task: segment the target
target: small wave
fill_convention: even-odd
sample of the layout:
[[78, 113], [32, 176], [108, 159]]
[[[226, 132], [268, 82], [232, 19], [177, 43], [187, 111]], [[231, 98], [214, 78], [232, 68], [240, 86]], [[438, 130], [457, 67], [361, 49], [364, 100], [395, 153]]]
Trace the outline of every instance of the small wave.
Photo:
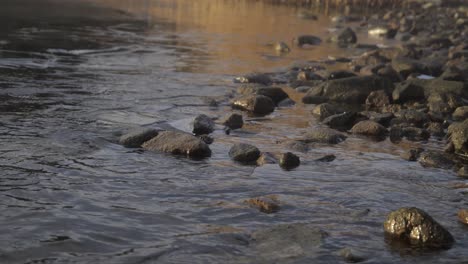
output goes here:
[[69, 55], [78, 56], [82, 55], [99, 54], [112, 53], [119, 52], [128, 51], [128, 48], [122, 47], [112, 47], [114, 48], [102, 49], [79, 49], [75, 50], [57, 49], [47, 49], [46, 51], [53, 54], [60, 55]]

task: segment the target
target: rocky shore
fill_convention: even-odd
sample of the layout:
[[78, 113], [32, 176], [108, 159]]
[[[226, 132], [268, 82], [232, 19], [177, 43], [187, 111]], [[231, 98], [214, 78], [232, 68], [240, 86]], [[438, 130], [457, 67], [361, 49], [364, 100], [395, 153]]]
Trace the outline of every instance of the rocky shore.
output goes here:
[[[296, 169], [302, 162], [295, 152], [305, 152], [316, 143], [327, 145], [339, 144], [351, 137], [362, 137], [372, 141], [389, 140], [396, 144], [404, 140], [420, 142], [435, 140], [445, 143], [446, 147], [438, 149], [413, 148], [402, 155], [402, 161], [419, 162], [422, 166], [450, 170], [462, 177], [467, 178], [468, 158], [468, 7], [463, 5], [443, 6], [441, 2], [426, 2], [411, 2], [412, 9], [384, 10], [371, 16], [347, 15], [333, 17], [336, 28], [326, 39], [311, 35], [297, 36], [289, 47], [290, 39], [276, 43], [273, 48], [277, 52], [286, 54], [292, 50], [317, 45], [336, 45], [344, 49], [364, 50], [361, 55], [354, 57], [332, 58], [325, 61], [308, 61], [290, 67], [285, 71], [269, 73], [253, 73], [233, 79], [238, 85], [237, 93], [230, 103], [234, 112], [222, 118], [209, 117], [205, 115], [194, 116], [191, 133], [150, 129], [134, 131], [121, 137], [120, 143], [127, 147], [141, 147], [146, 150], [164, 152], [200, 159], [212, 156], [210, 148], [213, 139], [210, 135], [213, 131], [223, 129], [226, 137], [234, 130], [242, 128], [246, 117], [256, 117], [270, 115], [279, 107], [290, 107], [296, 104], [311, 104], [315, 106], [309, 117], [320, 120], [320, 126], [311, 127], [302, 138], [285, 142], [285, 151], [281, 153], [263, 152], [252, 144], [233, 144], [228, 155], [236, 163], [248, 166], [261, 166], [265, 164], [276, 164], [286, 171]], [[387, 220], [383, 219], [385, 233], [390, 241], [397, 241], [411, 247], [434, 249], [448, 249], [456, 242], [450, 233], [423, 210], [411, 207], [389, 212]], [[306, 225], [276, 227], [267, 232], [256, 232], [252, 236], [258, 247], [281, 248], [285, 242], [278, 242], [284, 235], [314, 233], [318, 243], [327, 234]], [[263, 197], [255, 197], [244, 202], [264, 213], [273, 214], [281, 209], [278, 201]], [[382, 38], [395, 39], [395, 46], [384, 47], [360, 42], [355, 31], [364, 31]], [[364, 261], [365, 257], [357, 256], [348, 249], [343, 251], [343, 258]], [[467, 224], [466, 209], [462, 208], [457, 216], [460, 222]], [[334, 156], [328, 155], [314, 161], [321, 162], [333, 162]], [[288, 91], [302, 94], [301, 101], [294, 100]], [[303, 243], [296, 239], [293, 243]]]

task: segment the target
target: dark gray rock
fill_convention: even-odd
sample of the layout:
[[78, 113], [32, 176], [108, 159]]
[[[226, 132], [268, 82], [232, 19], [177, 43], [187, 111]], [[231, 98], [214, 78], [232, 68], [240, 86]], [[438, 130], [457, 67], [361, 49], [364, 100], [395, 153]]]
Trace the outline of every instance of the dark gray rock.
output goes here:
[[410, 127], [404, 127], [401, 129], [402, 133], [402, 136], [405, 137], [409, 140], [414, 141], [424, 141], [430, 138], [430, 133], [425, 129], [414, 127], [408, 126]]
[[221, 119], [221, 124], [229, 128], [230, 129], [237, 129], [242, 128], [243, 124], [244, 124], [242, 115], [241, 114], [233, 113], [227, 115]]
[[320, 121], [328, 117], [336, 114], [340, 114], [344, 112], [344, 110], [340, 107], [339, 106], [327, 103], [323, 103], [323, 104], [318, 105], [312, 110], [312, 114], [318, 117]]
[[298, 46], [301, 47], [305, 45], [320, 45], [322, 41], [319, 37], [311, 35], [302, 35], [293, 39], [293, 43]]
[[454, 241], [452, 235], [443, 227], [425, 212], [417, 208], [412, 207], [410, 208], [401, 208], [390, 213], [384, 223], [384, 229], [387, 235], [392, 239], [403, 241], [415, 246], [433, 248], [450, 248]]
[[366, 121], [361, 121], [354, 125], [351, 130], [351, 133], [356, 134], [371, 136], [380, 137], [384, 136], [387, 132], [386, 128], [380, 124], [374, 121], [368, 120], [364, 120]]
[[229, 152], [229, 156], [235, 161], [241, 162], [244, 163], [253, 163], [257, 161], [257, 160], [260, 156], [260, 152], [258, 148], [252, 145], [240, 143], [241, 144], [236, 144], [232, 146]]
[[453, 161], [453, 158], [448, 154], [444, 152], [440, 151], [428, 151], [421, 153], [419, 160], [420, 164], [425, 167], [441, 168], [446, 169], [450, 169], [455, 165]]
[[133, 148], [139, 148], [145, 142], [157, 136], [160, 131], [156, 129], [148, 128], [139, 128], [121, 136], [119, 140], [120, 144], [126, 147]]
[[261, 95], [256, 95], [252, 94], [250, 95], [246, 95], [236, 99], [233, 101], [232, 106], [233, 108], [242, 110], [250, 112], [254, 114], [261, 115], [266, 115], [274, 111], [275, 104], [269, 97]]
[[211, 135], [204, 134], [203, 135], [199, 135], [198, 138], [199, 138], [204, 142], [209, 145], [213, 143], [214, 141], [213, 137], [209, 136]]
[[213, 132], [214, 130], [215, 124], [213, 120], [209, 117], [206, 115], [202, 114], [195, 117], [195, 118], [193, 122], [193, 128], [192, 132], [196, 135], [209, 134]]
[[343, 134], [335, 130], [327, 128], [313, 128], [305, 134], [303, 139], [301, 140], [307, 143], [318, 143], [337, 144], [345, 140], [346, 136]]
[[392, 94], [392, 97], [394, 102], [403, 103], [410, 101], [417, 101], [425, 99], [425, 92], [424, 85], [429, 81], [421, 80], [412, 80], [414, 79], [406, 81], [397, 84]]
[[197, 158], [202, 158], [211, 156], [211, 151], [207, 144], [200, 139], [190, 134], [182, 132], [176, 131], [164, 131], [157, 134], [159, 135], [146, 142], [142, 145], [144, 149], [152, 151], [159, 151], [179, 155], [186, 155], [190, 157]]
[[298, 167], [300, 164], [300, 158], [296, 155], [290, 152], [288, 152], [283, 154], [282, 154], [279, 161], [279, 165], [284, 169], [289, 170]]
[[359, 117], [357, 113], [355, 112], [343, 112], [345, 113], [337, 114], [333, 115], [326, 118], [321, 122], [331, 128], [342, 130], [347, 130], [353, 126], [355, 124]]
[[393, 83], [385, 78], [374, 76], [358, 76], [354, 77], [332, 80], [327, 81], [324, 85], [322, 95], [323, 96], [335, 101], [347, 103], [361, 104], [365, 103], [366, 99], [372, 91], [383, 90], [389, 93], [393, 88]]

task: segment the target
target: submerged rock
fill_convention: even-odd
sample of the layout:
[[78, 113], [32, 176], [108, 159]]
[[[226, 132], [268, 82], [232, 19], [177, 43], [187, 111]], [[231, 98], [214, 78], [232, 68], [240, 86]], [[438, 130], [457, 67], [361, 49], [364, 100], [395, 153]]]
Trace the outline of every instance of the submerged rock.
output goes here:
[[213, 132], [214, 130], [215, 124], [213, 120], [209, 117], [207, 115], [201, 114], [196, 117], [193, 122], [193, 128], [192, 132], [196, 135], [209, 134]]
[[387, 132], [386, 128], [380, 124], [374, 121], [368, 120], [364, 120], [366, 121], [361, 121], [352, 127], [351, 132], [351, 133], [356, 134], [371, 136], [379, 137], [384, 136]]
[[277, 202], [270, 198], [266, 197], [256, 197], [258, 198], [253, 198], [246, 200], [246, 203], [250, 205], [258, 208], [260, 212], [262, 212], [268, 214], [274, 213], [279, 211], [280, 207], [277, 203]]
[[244, 163], [254, 163], [260, 156], [260, 152], [258, 148], [252, 145], [241, 143], [232, 146], [229, 152], [229, 156], [235, 161], [241, 162]]
[[402, 158], [408, 161], [413, 161], [411, 162], [417, 161], [420, 155], [424, 150], [422, 149], [411, 149], [407, 151], [406, 151], [400, 155]]
[[321, 44], [322, 40], [319, 37], [311, 35], [301, 35], [293, 39], [293, 43], [298, 46], [301, 47], [305, 45], [317, 45]]
[[145, 142], [157, 136], [160, 131], [156, 129], [148, 128], [138, 128], [140, 129], [133, 130], [128, 133], [121, 136], [119, 140], [120, 144], [126, 147], [133, 148], [139, 148]]
[[243, 124], [244, 124], [242, 115], [241, 114], [233, 113], [222, 118], [221, 123], [223, 125], [230, 129], [237, 129], [242, 128]]
[[425, 167], [430, 167], [448, 169], [453, 168], [454, 164], [452, 157], [448, 154], [444, 152], [440, 151], [426, 151], [421, 154], [419, 160], [420, 164]]
[[157, 134], [159, 135], [146, 142], [142, 146], [144, 149], [152, 151], [159, 151], [173, 154], [184, 155], [195, 158], [200, 158], [207, 157], [211, 156], [211, 151], [208, 145], [202, 140], [190, 134], [182, 132], [176, 131], [164, 131]]
[[284, 169], [289, 170], [298, 167], [300, 164], [300, 158], [296, 155], [290, 152], [288, 152], [283, 154], [282, 154], [279, 161], [279, 165]]
[[417, 208], [412, 207], [410, 208], [401, 208], [390, 213], [384, 223], [384, 230], [391, 238], [403, 241], [416, 246], [432, 248], [448, 248], [453, 244], [454, 240], [450, 233], [425, 212]]
[[273, 101], [269, 97], [261, 95], [256, 95], [252, 94], [250, 95], [246, 95], [236, 99], [233, 101], [232, 106], [234, 108], [243, 110], [248, 111], [254, 114], [262, 115], [266, 115], [274, 111], [275, 105]]
[[307, 143], [318, 143], [337, 144], [345, 140], [346, 136], [343, 134], [335, 130], [327, 128], [313, 128], [312, 130], [307, 132], [304, 136], [303, 141]]
[[352, 263], [357, 263], [362, 262], [366, 260], [366, 256], [365, 258], [362, 254], [353, 249], [347, 248], [345, 248], [339, 251], [339, 255], [347, 262]]

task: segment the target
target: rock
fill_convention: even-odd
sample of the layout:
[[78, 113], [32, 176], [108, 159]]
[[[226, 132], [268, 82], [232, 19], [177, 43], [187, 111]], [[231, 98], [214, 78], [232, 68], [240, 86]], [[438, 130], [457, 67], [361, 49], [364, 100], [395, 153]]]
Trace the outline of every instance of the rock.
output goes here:
[[401, 157], [406, 160], [409, 161], [413, 161], [411, 162], [417, 161], [420, 155], [420, 153], [424, 151], [424, 150], [419, 148], [417, 149], [411, 149], [401, 154]]
[[253, 73], [243, 76], [234, 78], [234, 82], [239, 83], [253, 83], [265, 85], [268, 85], [272, 83], [272, 80], [269, 75], [261, 73]]
[[274, 200], [267, 197], [258, 197], [256, 198], [252, 198], [245, 201], [246, 203], [259, 209], [259, 211], [264, 213], [269, 214], [277, 212], [280, 210], [280, 206]]
[[366, 99], [372, 91], [382, 90], [387, 91], [393, 90], [393, 84], [387, 79], [381, 77], [371, 76], [357, 76], [354, 77], [332, 80], [327, 81], [324, 85], [322, 94], [320, 95], [335, 101], [347, 103], [361, 104], [365, 103]]
[[404, 124], [413, 125], [417, 127], [421, 127], [426, 123], [430, 121], [430, 119], [429, 115], [423, 112], [411, 109], [407, 109], [409, 110], [403, 110], [396, 113], [395, 114], [396, 118], [391, 121], [391, 124], [395, 125], [400, 124]]
[[154, 151], [159, 151], [179, 155], [186, 155], [190, 157], [197, 158], [202, 158], [211, 156], [211, 151], [207, 144], [200, 139], [190, 134], [182, 132], [176, 131], [162, 131], [155, 137], [150, 140], [145, 142], [142, 146], [145, 150]]
[[274, 48], [276, 52], [281, 53], [286, 53], [290, 52], [290, 48], [289, 47], [286, 43], [282, 42], [278, 42], [274, 44]]
[[324, 78], [314, 72], [307, 70], [302, 70], [298, 72], [297, 77], [296, 77], [298, 81], [320, 81], [324, 79]]
[[353, 44], [357, 42], [357, 38], [356, 33], [350, 28], [348, 27], [338, 31], [334, 36], [332, 36], [330, 40], [333, 42], [337, 43], [339, 46], [344, 47], [348, 46], [349, 44]]
[[346, 78], [358, 76], [355, 73], [343, 70], [339, 70], [337, 71], [332, 71], [328, 76], [326, 79], [328, 80], [332, 80]]
[[302, 35], [293, 39], [293, 43], [298, 46], [301, 47], [305, 45], [318, 45], [322, 42], [320, 38], [312, 35]]
[[438, 248], [449, 248], [454, 242], [452, 235], [443, 227], [425, 212], [417, 208], [412, 207], [410, 208], [401, 208], [390, 213], [384, 223], [384, 229], [387, 235], [396, 240], [400, 240], [419, 247]]
[[468, 224], [468, 210], [466, 209], [461, 209], [460, 211], [459, 209], [458, 215], [458, 219], [461, 223], [466, 224]]
[[457, 97], [466, 98], [468, 97], [468, 83], [461, 82], [455, 81], [447, 81], [439, 79], [434, 79], [427, 82], [426, 81], [425, 92], [426, 98], [427, 98], [432, 94], [436, 93], [434, 94], [446, 95], [451, 94], [457, 96]]
[[298, 156], [290, 152], [289, 152], [282, 154], [280, 158], [279, 164], [282, 168], [287, 170], [295, 168], [299, 166], [300, 164], [300, 160]]
[[424, 167], [428, 167], [439, 168], [448, 169], [453, 168], [454, 164], [453, 160], [450, 155], [444, 152], [440, 151], [426, 151], [421, 154], [419, 160], [420, 164]]
[[244, 124], [242, 115], [241, 114], [233, 113], [222, 118], [221, 123], [223, 125], [233, 130], [234, 129], [238, 129], [242, 128], [243, 124]]
[[397, 57], [392, 60], [391, 65], [393, 69], [397, 72], [405, 79], [411, 74], [414, 73], [426, 74], [430, 75], [431, 74], [424, 66], [424, 65], [417, 60], [405, 57]]
[[388, 105], [390, 104], [390, 100], [386, 92], [382, 90], [378, 90], [380, 91], [374, 91], [370, 93], [365, 102], [367, 107], [374, 108], [380, 108], [386, 105]]
[[458, 107], [464, 104], [462, 98], [456, 95], [452, 94], [431, 93], [428, 98], [427, 100], [427, 104], [431, 112], [439, 113], [443, 115], [449, 115]]
[[384, 126], [384, 127], [388, 127], [392, 119], [395, 117], [393, 113], [388, 113], [390, 112], [384, 113], [380, 113], [369, 111], [364, 111], [359, 113], [360, 115], [365, 117], [372, 121], [374, 121]]
[[121, 136], [118, 143], [126, 147], [133, 148], [139, 148], [145, 142], [157, 136], [160, 131], [156, 129], [148, 128], [139, 128]]
[[413, 127], [409, 126], [411, 127], [403, 127], [401, 131], [403, 137], [405, 137], [409, 140], [414, 141], [424, 141], [430, 138], [430, 133], [426, 130], [421, 128]]
[[327, 103], [323, 103], [323, 104], [318, 105], [312, 110], [312, 114], [316, 116], [321, 120], [333, 115], [343, 113], [344, 111], [341, 107], [331, 104]]
[[257, 160], [260, 156], [260, 152], [258, 148], [252, 145], [240, 143], [233, 146], [232, 146], [229, 152], [229, 156], [235, 161], [241, 162], [244, 163], [253, 163], [257, 161]]
[[336, 158], [336, 156], [332, 154], [329, 154], [315, 160], [315, 161], [320, 162], [331, 162], [335, 160]]
[[356, 134], [379, 137], [384, 136], [387, 132], [386, 128], [380, 124], [374, 121], [366, 120], [365, 121], [361, 121], [352, 127], [351, 132], [351, 133]]
[[322, 143], [333, 144], [337, 144], [345, 140], [346, 138], [347, 137], [343, 134], [335, 130], [327, 128], [313, 128], [312, 130], [307, 132], [304, 137], [303, 141], [307, 143]]
[[268, 164], [276, 164], [278, 163], [278, 159], [271, 153], [267, 152], [262, 152], [260, 156], [256, 161], [258, 166], [262, 166]]
[[324, 103], [328, 101], [328, 98], [321, 96], [315, 96], [307, 95], [307, 94], [302, 98], [302, 102], [305, 104], [320, 104]]
[[337, 114], [333, 115], [326, 118], [321, 122], [331, 128], [342, 130], [346, 130], [353, 126], [358, 118], [358, 114], [355, 112], [343, 112], [345, 113]]
[[296, 92], [302, 93], [306, 93], [311, 89], [313, 88], [310, 86], [299, 86], [295, 88]]
[[215, 125], [213, 120], [209, 117], [207, 115], [201, 114], [196, 117], [193, 122], [193, 128], [192, 132], [196, 135], [209, 134], [213, 132], [214, 130]]
[[262, 95], [268, 97], [276, 104], [285, 99], [289, 98], [289, 96], [285, 93], [283, 89], [279, 87], [265, 86], [245, 85], [243, 85], [238, 88], [237, 92], [242, 95]]
[[400, 83], [396, 85], [395, 89], [393, 90], [392, 97], [394, 102], [403, 103], [410, 101], [417, 101], [425, 99], [424, 82], [426, 81], [416, 80], [408, 80], [410, 81], [405, 81]]
[[258, 261], [264, 263], [281, 263], [281, 260], [290, 260], [295, 257], [304, 256], [310, 256], [319, 251], [320, 247], [323, 243], [324, 238], [327, 237], [327, 233], [312, 224], [304, 223], [297, 223], [293, 224], [283, 224], [264, 229], [254, 232], [251, 236], [253, 240], [251, 244], [255, 247], [255, 251], [259, 258], [268, 260], [270, 261]]
[[457, 121], [463, 121], [467, 119], [468, 117], [468, 106], [461, 106], [457, 108], [456, 108], [452, 115], [452, 118]]
[[457, 153], [464, 154], [468, 154], [468, 120], [466, 120], [462, 122], [456, 122], [450, 125], [448, 129], [448, 134], [450, 142], [453, 144], [454, 150]]
[[309, 148], [310, 148], [308, 144], [304, 142], [295, 140], [294, 141], [288, 142], [285, 147], [292, 150], [304, 153], [308, 152]]
[[464, 178], [468, 178], [468, 166], [464, 166], [460, 168], [457, 173], [458, 176]]
[[296, 105], [296, 102], [289, 98], [287, 98], [283, 100], [276, 105], [279, 107], [290, 107]]
[[442, 123], [432, 122], [426, 124], [426, 129], [432, 136], [436, 137], [441, 138], [445, 136], [444, 127]]
[[366, 258], [356, 251], [349, 248], [345, 248], [339, 251], [339, 255], [347, 262], [352, 263], [357, 263], [362, 262], [366, 260]]
[[261, 115], [266, 115], [274, 111], [275, 103], [268, 97], [261, 95], [256, 95], [252, 94], [250, 95], [246, 95], [236, 99], [233, 101], [232, 106], [234, 108], [243, 110], [248, 111], [254, 114]]
[[210, 143], [211, 145], [214, 141], [214, 140], [211, 136], [204, 134], [202, 135], [197, 136], [204, 142], [209, 145]]
[[450, 81], [454, 81], [463, 82], [467, 80], [468, 78], [468, 73], [465, 73], [456, 67], [452, 66], [448, 67], [447, 67], [445, 71], [439, 76], [440, 79]]

